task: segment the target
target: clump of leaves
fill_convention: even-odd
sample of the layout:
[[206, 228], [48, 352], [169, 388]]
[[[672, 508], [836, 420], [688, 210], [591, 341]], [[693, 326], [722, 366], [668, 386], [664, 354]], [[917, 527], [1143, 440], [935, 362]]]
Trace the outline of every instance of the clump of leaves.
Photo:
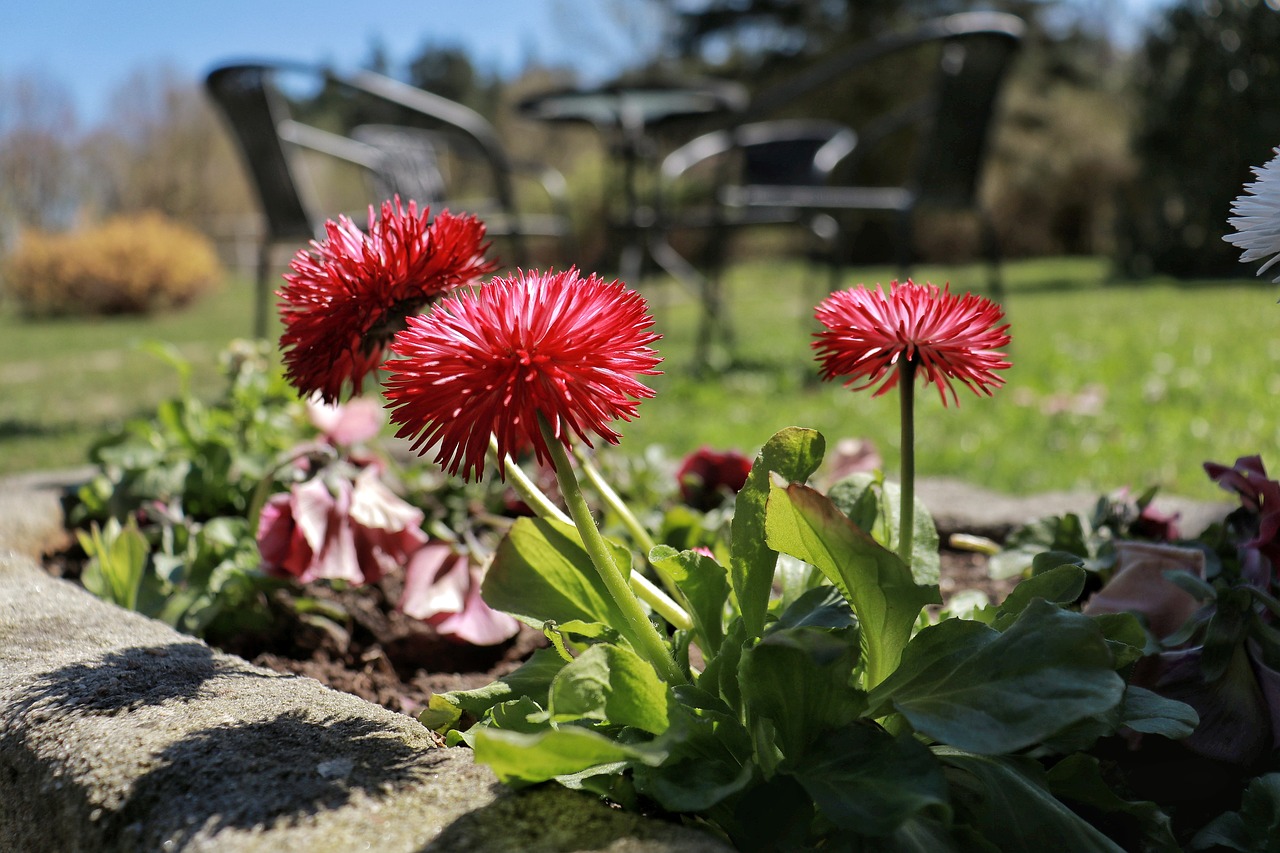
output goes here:
[[[1123, 672], [1142, 654], [1147, 634], [1132, 615], [1086, 616], [1067, 606], [1078, 597], [1086, 572], [1075, 564], [1059, 565], [1025, 582], [1005, 601], [966, 619], [948, 615], [930, 624], [924, 608], [938, 603], [936, 533], [924, 509], [917, 506], [911, 567], [897, 555], [896, 500], [875, 477], [842, 483], [825, 496], [803, 484], [821, 462], [824, 440], [812, 430], [789, 429], [777, 434], [761, 451], [735, 504], [726, 567], [702, 552], [656, 546], [647, 559], [673, 579], [693, 626], [667, 634], [682, 680], [664, 679], [636, 650], [640, 642], [617, 612], [572, 527], [551, 520], [521, 519], [502, 541], [483, 588], [488, 603], [542, 629], [552, 642], [519, 670], [483, 689], [436, 695], [422, 722], [467, 745], [505, 781], [518, 786], [554, 780], [626, 803], [655, 806], [721, 833], [741, 850], [858, 849], [1029, 849], [1050, 838], [1073, 850], [1120, 850], [1122, 845], [1074, 810], [1103, 803], [1149, 836], [1173, 844], [1164, 815], [1118, 796], [1102, 780], [1102, 767], [1082, 749], [1124, 729], [1178, 737], [1190, 733], [1197, 719], [1189, 707], [1126, 684]], [[619, 565], [631, 566], [630, 552], [613, 542]], [[780, 554], [791, 578], [781, 584]]]

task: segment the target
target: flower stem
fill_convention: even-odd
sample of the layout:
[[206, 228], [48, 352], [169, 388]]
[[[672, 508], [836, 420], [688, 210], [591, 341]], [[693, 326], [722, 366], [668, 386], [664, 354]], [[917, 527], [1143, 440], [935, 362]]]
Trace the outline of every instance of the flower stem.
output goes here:
[[[489, 450], [494, 463], [503, 470], [517, 493], [539, 518], [553, 520], [570, 525], [574, 524], [573, 520], [555, 505], [508, 454], [499, 458], [496, 437], [491, 436]], [[692, 629], [692, 620], [682, 606], [655, 586], [643, 575], [632, 573], [630, 577], [630, 585], [642, 599], [673, 626], [682, 630]], [[642, 546], [652, 550], [653, 544], [645, 532], [647, 542], [641, 542]], [[609, 493], [620, 502], [618, 497], [610, 488]], [[590, 479], [593, 470], [587, 472]]]
[[[638, 546], [642, 549], [647, 561], [649, 554], [655, 546], [654, 540], [632, 511], [581, 450], [575, 447], [574, 455], [587, 480], [598, 493], [604, 502], [618, 515]], [[673, 597], [683, 600], [683, 596], [670, 573], [651, 563], [655, 571]]]
[[898, 556], [909, 568], [912, 564], [914, 521], [914, 389], [915, 363], [910, 357], [900, 361], [899, 374], [901, 446], [899, 531]]
[[687, 682], [671, 654], [665, 642], [644, 612], [615, 561], [597, 527], [582, 493], [567, 453], [543, 416], [539, 414], [539, 425], [553, 461], [562, 495], [588, 554], [615, 603], [628, 623], [632, 640], [637, 646], [637, 650], [655, 669], [661, 678], [672, 684], [682, 684]]
[[572, 520], [550, 500], [515, 461], [508, 455], [499, 456], [496, 436], [490, 435], [489, 452], [495, 464], [509, 479], [514, 490], [539, 518], [556, 520], [566, 524], [573, 524]]

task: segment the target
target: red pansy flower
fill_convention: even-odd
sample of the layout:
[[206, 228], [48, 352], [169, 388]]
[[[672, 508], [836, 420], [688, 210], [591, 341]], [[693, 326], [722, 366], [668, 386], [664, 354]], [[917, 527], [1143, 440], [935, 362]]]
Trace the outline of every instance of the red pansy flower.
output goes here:
[[901, 361], [911, 360], [926, 382], [936, 384], [945, 406], [949, 395], [958, 404], [952, 380], [960, 381], [976, 393], [988, 394], [1005, 383], [995, 372], [1012, 366], [998, 349], [1009, 344], [1008, 324], [996, 326], [1003, 318], [1001, 307], [984, 298], [970, 294], [960, 297], [929, 283], [918, 285], [909, 280], [905, 283], [891, 282], [888, 295], [878, 285], [873, 291], [862, 286], [834, 293], [818, 306], [814, 315], [826, 328], [817, 334], [813, 347], [818, 351], [824, 379], [847, 376], [846, 387], [862, 381], [853, 391], [879, 385], [874, 396], [884, 394], [897, 385]]
[[643, 298], [618, 281], [608, 283], [594, 275], [582, 280], [575, 268], [561, 273], [517, 272], [472, 291], [460, 291], [436, 303], [428, 317], [409, 317], [407, 329], [397, 334], [390, 350], [399, 357], [383, 365], [391, 373], [384, 387], [400, 437], [416, 436], [413, 449], [437, 446], [436, 460], [453, 474], [480, 478], [491, 433], [496, 436], [499, 453], [513, 455], [531, 446], [540, 462], [550, 464], [550, 454], [537, 422], [539, 414], [546, 419], [555, 438], [568, 445], [571, 433], [591, 446], [590, 432], [616, 444], [620, 435], [609, 426], [611, 419], [634, 419], [639, 402], [655, 393], [635, 378], [637, 374], [654, 375], [661, 358], [649, 345], [661, 336], [648, 331], [653, 322]]
[[419, 211], [412, 200], [405, 209], [398, 199], [383, 203], [378, 219], [370, 206], [367, 234], [345, 216], [325, 224], [326, 239], [298, 252], [277, 296], [285, 329], [280, 341], [289, 380], [304, 396], [316, 392], [327, 402], [337, 402], [347, 381], [358, 394], [364, 377], [385, 359], [385, 348], [396, 331], [403, 328], [405, 317], [416, 313], [437, 296], [459, 286], [473, 283], [495, 268], [485, 257], [485, 227], [476, 217], [442, 212], [429, 222], [429, 208]]
[[744, 486], [752, 467], [752, 459], [736, 450], [716, 451], [708, 447], [704, 447], [686, 456], [676, 474], [682, 500], [685, 504], [703, 511], [708, 511], [717, 507], [728, 497], [737, 494]]

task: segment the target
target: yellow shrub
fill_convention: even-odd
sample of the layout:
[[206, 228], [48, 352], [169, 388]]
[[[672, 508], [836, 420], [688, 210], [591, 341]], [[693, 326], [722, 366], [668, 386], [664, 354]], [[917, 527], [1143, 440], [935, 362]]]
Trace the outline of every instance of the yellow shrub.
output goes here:
[[15, 300], [26, 316], [144, 313], [185, 305], [220, 282], [223, 275], [212, 245], [203, 235], [153, 212], [114, 218], [97, 226], [65, 234], [28, 231], [5, 264], [6, 296]]

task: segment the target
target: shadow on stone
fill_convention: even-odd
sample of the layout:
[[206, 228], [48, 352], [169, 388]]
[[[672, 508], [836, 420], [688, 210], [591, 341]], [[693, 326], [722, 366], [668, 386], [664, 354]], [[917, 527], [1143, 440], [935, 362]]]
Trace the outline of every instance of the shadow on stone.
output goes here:
[[175, 701], [187, 702], [198, 698], [207, 682], [224, 674], [234, 673], [239, 678], [259, 675], [238, 668], [226, 659], [218, 659], [208, 647], [200, 643], [188, 642], [128, 649], [110, 653], [97, 661], [72, 664], [42, 675], [15, 702], [10, 713], [18, 715], [35, 706], [64, 708], [86, 713], [114, 713]]
[[[500, 795], [491, 803], [467, 813], [451, 823], [420, 852], [476, 850], [518, 850], [522, 853], [555, 853], [570, 849], [604, 850], [623, 836], [638, 839], [655, 838], [670, 835], [673, 839], [679, 830], [675, 826], [641, 818], [635, 814], [602, 807], [582, 808], [566, 807], [565, 801], [580, 798], [597, 799], [591, 795], [566, 789], [557, 785], [544, 785], [521, 790], [518, 795]], [[572, 817], [559, 824], [547, 816]], [[707, 849], [722, 849], [707, 838]], [[680, 849], [697, 849], [691, 846]]]
[[212, 728], [187, 736], [158, 754], [158, 766], [137, 780], [127, 801], [108, 820], [104, 835], [112, 841], [112, 849], [153, 849], [180, 850], [198, 834], [207, 837], [225, 829], [271, 828], [295, 823], [303, 817], [345, 805], [357, 791], [378, 799], [403, 784], [426, 776], [436, 758], [374, 722], [356, 718], [313, 721], [297, 710], [267, 721]]

